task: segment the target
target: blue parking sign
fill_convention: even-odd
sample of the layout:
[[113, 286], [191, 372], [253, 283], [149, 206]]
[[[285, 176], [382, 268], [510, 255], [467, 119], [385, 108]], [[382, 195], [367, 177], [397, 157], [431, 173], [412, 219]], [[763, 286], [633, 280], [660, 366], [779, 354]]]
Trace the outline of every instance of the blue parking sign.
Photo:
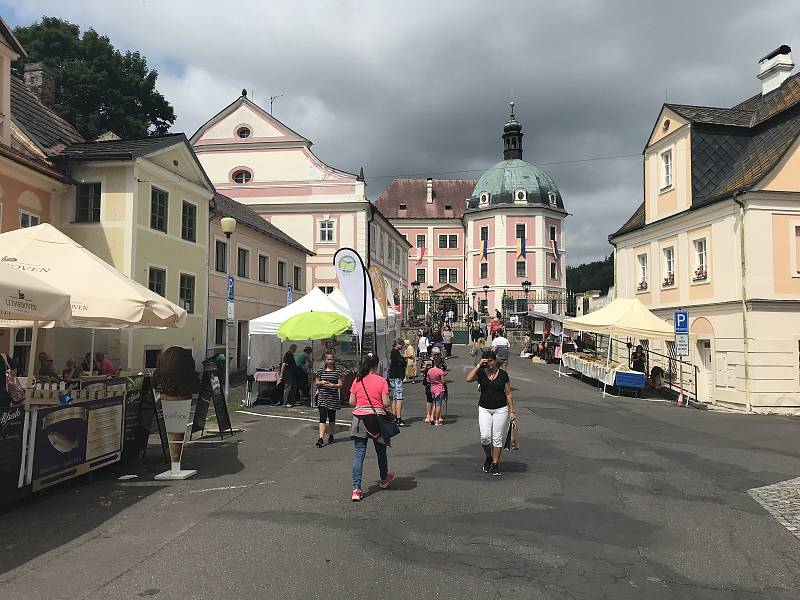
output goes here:
[[674, 314], [674, 332], [677, 334], [688, 334], [689, 325], [688, 320], [688, 311], [676, 311]]

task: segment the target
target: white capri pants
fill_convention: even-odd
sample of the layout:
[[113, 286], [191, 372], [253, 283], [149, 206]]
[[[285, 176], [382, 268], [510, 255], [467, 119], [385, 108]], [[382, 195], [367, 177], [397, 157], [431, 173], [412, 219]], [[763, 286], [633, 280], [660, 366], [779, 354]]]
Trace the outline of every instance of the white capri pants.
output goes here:
[[479, 422], [481, 445], [491, 445], [497, 448], [502, 448], [505, 442], [505, 438], [508, 432], [509, 416], [508, 406], [495, 409], [487, 409], [479, 406]]

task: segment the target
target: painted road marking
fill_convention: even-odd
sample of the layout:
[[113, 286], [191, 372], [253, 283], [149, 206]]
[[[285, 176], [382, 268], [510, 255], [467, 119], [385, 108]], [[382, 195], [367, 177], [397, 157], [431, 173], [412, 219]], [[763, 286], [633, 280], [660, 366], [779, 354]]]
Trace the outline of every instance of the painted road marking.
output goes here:
[[271, 418], [293, 420], [298, 420], [318, 423], [320, 419], [316, 418], [312, 418], [298, 417], [279, 415], [271, 415], [260, 413], [251, 412], [249, 411], [239, 410], [235, 412], [240, 414], [244, 414], [256, 416], [267, 418]]

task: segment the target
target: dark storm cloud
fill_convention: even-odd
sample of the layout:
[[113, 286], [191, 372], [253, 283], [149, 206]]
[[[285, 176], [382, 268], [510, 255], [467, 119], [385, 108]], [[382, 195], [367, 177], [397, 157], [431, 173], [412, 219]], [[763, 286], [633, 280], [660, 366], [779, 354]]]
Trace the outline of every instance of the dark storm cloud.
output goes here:
[[[477, 178], [481, 171], [455, 172], [489, 167], [501, 158], [499, 134], [508, 114], [507, 100], [513, 96], [525, 134], [525, 158], [544, 167], [557, 182], [569, 211], [567, 247], [570, 264], [601, 257], [611, 251], [606, 239], [641, 203], [641, 152], [663, 101], [729, 106], [757, 92], [756, 60], [781, 43], [790, 43], [800, 20], [800, 3], [790, 0], [766, 2], [497, 2], [363, 2], [102, 3], [29, 2], [13, 16], [16, 23], [30, 22], [44, 13], [64, 17], [107, 34], [119, 47], [140, 49], [160, 71], [159, 88], [174, 104], [179, 117], [175, 128], [190, 133], [247, 87], [260, 105], [268, 107], [270, 95], [285, 94], [275, 102], [275, 115], [315, 142], [315, 152], [328, 163], [353, 172], [363, 165], [373, 199], [396, 176], [451, 172], [437, 177]], [[583, 162], [577, 160], [629, 154], [638, 156]]]

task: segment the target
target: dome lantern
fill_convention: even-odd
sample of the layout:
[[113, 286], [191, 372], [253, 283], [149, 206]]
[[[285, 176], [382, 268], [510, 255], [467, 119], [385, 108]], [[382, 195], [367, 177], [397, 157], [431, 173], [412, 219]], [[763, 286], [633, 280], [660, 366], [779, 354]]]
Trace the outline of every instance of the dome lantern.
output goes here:
[[509, 103], [511, 111], [509, 119], [504, 128], [502, 137], [504, 144], [504, 160], [515, 159], [521, 159], [522, 155], [522, 140], [523, 134], [521, 130], [521, 125], [516, 119], [514, 113], [515, 102], [513, 100]]

